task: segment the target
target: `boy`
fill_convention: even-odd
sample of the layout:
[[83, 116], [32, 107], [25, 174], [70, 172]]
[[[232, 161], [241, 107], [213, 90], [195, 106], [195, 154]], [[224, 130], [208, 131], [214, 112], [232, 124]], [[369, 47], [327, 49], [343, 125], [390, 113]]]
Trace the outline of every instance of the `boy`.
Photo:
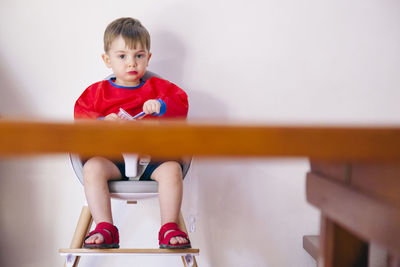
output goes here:
[[[147, 80], [143, 79], [149, 61], [151, 57], [150, 48], [150, 37], [148, 32], [137, 19], [130, 18], [120, 18], [110, 23], [104, 33], [104, 47], [105, 53], [101, 56], [107, 67], [112, 69], [115, 76], [109, 80], [97, 82], [86, 89], [76, 102], [74, 112], [75, 119], [85, 118], [111, 120], [122, 120], [117, 114], [120, 107], [132, 115], [135, 115], [142, 111], [147, 115], [146, 119], [154, 119], [167, 117], [186, 118], [188, 110], [187, 94], [175, 85], [165, 80], [154, 77]], [[97, 228], [88, 234], [84, 242], [84, 248], [119, 248], [119, 237], [118, 230], [113, 224], [111, 212], [110, 197], [107, 184], [107, 180], [118, 179], [126, 179], [123, 161], [112, 161], [103, 157], [95, 156], [84, 162], [83, 170], [85, 195]], [[161, 217], [161, 227], [159, 235], [160, 248], [186, 248], [191, 247], [187, 235], [178, 228], [177, 224], [182, 198], [182, 163], [178, 161], [155, 162], [151, 161], [141, 176], [139, 180], [156, 180], [159, 184], [159, 197]]]

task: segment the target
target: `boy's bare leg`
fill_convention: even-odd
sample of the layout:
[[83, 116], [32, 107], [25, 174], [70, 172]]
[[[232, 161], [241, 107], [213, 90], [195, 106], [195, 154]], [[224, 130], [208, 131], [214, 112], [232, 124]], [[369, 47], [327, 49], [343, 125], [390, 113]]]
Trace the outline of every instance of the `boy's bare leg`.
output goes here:
[[[93, 157], [88, 160], [83, 167], [84, 185], [85, 193], [89, 208], [96, 224], [103, 222], [107, 222], [113, 224], [113, 222], [111, 210], [110, 195], [107, 182], [109, 180], [121, 178], [121, 174], [116, 165], [106, 158], [98, 157]], [[103, 236], [99, 234], [95, 234], [87, 239], [85, 243], [94, 243], [101, 244], [104, 240]]]
[[[181, 165], [177, 162], [173, 161], [169, 161], [163, 163], [155, 169], [150, 178], [158, 182], [159, 194], [160, 209], [161, 215], [161, 225], [164, 225], [165, 223], [172, 222], [178, 223], [178, 220], [181, 207], [183, 189], [182, 172]], [[188, 242], [185, 238], [181, 237], [175, 237], [170, 240], [170, 244], [174, 244], [178, 243], [183, 244]]]

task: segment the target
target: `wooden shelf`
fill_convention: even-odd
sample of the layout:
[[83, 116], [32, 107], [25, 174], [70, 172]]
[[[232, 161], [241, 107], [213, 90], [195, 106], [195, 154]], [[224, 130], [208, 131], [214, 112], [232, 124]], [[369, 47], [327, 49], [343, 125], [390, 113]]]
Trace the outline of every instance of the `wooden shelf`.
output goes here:
[[123, 254], [142, 255], [150, 255], [148, 254], [157, 255], [167, 255], [182, 256], [190, 254], [193, 255], [199, 255], [199, 249], [192, 249], [194, 248], [188, 249], [131, 249], [127, 248], [113, 249], [87, 249], [83, 248], [75, 249], [66, 248], [64, 249], [59, 249], [59, 253], [62, 255], [86, 256], [89, 255], [114, 255], [118, 254], [119, 255]]
[[319, 236], [303, 236], [303, 248], [316, 260], [318, 260], [319, 248]]

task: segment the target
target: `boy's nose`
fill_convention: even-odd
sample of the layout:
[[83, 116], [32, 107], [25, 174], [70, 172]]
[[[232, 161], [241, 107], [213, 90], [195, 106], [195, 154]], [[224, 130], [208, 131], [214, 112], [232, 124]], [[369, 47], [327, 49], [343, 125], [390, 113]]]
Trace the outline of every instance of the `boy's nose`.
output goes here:
[[128, 62], [128, 65], [129, 67], [136, 66], [136, 62], [134, 58], [129, 58], [127, 64]]

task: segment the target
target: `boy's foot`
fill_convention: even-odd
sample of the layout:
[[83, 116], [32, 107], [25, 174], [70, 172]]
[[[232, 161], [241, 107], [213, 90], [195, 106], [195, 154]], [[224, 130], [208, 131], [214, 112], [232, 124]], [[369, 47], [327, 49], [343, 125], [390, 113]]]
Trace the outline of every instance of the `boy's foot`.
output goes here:
[[166, 248], [171, 249], [175, 248], [180, 249], [187, 248], [191, 248], [190, 240], [188, 238], [187, 234], [181, 231], [176, 223], [167, 223], [162, 226], [159, 233], [159, 242], [160, 248]]
[[[88, 237], [85, 241], [85, 243], [91, 243], [100, 244], [104, 242], [104, 237], [100, 234], [98, 233]], [[170, 239], [170, 243], [173, 244], [184, 244], [188, 243], [188, 239], [185, 238], [180, 236], [178, 236]], [[164, 237], [169, 233], [173, 231], [174, 230], [170, 230], [165, 233]], [[105, 231], [109, 232], [108, 230]]]
[[[100, 244], [104, 242], [104, 237], [100, 234], [94, 234], [86, 239], [85, 242], [86, 243], [91, 243]], [[189, 240], [180, 236], [178, 236], [170, 239], [170, 243], [173, 244], [187, 244]], [[170, 230], [165, 233], [164, 237], [169, 233], [173, 231], [174, 230]]]
[[[189, 242], [189, 240], [188, 239], [181, 236], [175, 236], [177, 237], [172, 237], [169, 242], [172, 244], [188, 244]], [[173, 231], [174, 230], [170, 230], [165, 233], [164, 237], [165, 239], [165, 236], [169, 233]]]
[[[104, 237], [100, 234], [94, 234], [86, 239], [85, 242], [90, 244], [91, 243], [100, 244], [104, 242]], [[185, 244], [189, 243], [187, 239], [180, 236], [176, 236], [178, 237], [173, 237], [170, 239], [170, 243], [173, 244]], [[165, 233], [164, 237], [169, 233], [173, 231], [174, 230], [170, 230]]]
[[[85, 243], [90, 244], [100, 244], [104, 242], [104, 237], [100, 234], [99, 233], [89, 236], [86, 240], [85, 238]], [[105, 230], [108, 232], [110, 231]]]
[[113, 225], [109, 223], [103, 222], [98, 224], [97, 224], [96, 228], [88, 234], [84, 241], [83, 247], [86, 248], [98, 248], [102, 249], [113, 248], [119, 248], [119, 236], [118, 229]]

